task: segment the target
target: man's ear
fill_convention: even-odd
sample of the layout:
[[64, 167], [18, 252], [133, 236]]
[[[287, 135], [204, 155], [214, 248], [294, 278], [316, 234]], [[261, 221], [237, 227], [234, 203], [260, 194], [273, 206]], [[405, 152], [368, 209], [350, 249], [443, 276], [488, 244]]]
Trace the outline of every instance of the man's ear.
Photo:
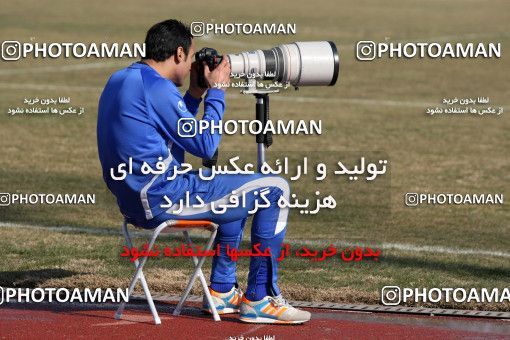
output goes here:
[[177, 49], [175, 56], [174, 55], [176, 64], [181, 63], [179, 62], [184, 62], [186, 59], [186, 55], [184, 50], [180, 45]]

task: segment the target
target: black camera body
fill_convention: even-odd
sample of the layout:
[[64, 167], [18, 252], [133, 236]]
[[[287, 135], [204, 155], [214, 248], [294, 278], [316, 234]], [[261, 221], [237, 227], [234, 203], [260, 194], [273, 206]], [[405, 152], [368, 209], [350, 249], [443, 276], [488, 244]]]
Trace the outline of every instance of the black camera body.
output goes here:
[[199, 64], [198, 77], [198, 85], [202, 88], [207, 88], [208, 85], [204, 77], [204, 62], [206, 63], [211, 71], [218, 65], [220, 64], [223, 59], [223, 56], [219, 54], [216, 50], [212, 48], [204, 47], [199, 51], [195, 53], [195, 61]]

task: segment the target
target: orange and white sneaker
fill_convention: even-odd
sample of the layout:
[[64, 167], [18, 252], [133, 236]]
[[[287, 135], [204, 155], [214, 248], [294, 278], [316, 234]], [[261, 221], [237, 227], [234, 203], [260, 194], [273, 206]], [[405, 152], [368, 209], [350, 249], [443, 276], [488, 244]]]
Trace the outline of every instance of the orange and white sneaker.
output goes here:
[[240, 309], [240, 320], [244, 322], [253, 323], [289, 324], [300, 324], [309, 321], [311, 317], [311, 313], [306, 311], [300, 310], [291, 306], [281, 295], [275, 297], [267, 296], [259, 301], [250, 301], [245, 297], [243, 297]]
[[[236, 313], [240, 311], [240, 306], [243, 295], [242, 291], [234, 286], [229, 292], [225, 293], [221, 293], [214, 290], [209, 287], [209, 291], [210, 293], [218, 314], [223, 314]], [[202, 309], [207, 312], [212, 313], [208, 302], [204, 294]]]

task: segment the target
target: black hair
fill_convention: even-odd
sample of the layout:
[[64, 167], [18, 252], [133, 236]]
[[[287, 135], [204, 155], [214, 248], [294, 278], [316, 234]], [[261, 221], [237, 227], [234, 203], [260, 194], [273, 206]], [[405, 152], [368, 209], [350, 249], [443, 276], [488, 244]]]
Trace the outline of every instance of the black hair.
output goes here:
[[188, 26], [177, 20], [171, 19], [156, 24], [148, 30], [145, 41], [145, 59], [152, 59], [159, 62], [164, 61], [177, 53], [178, 47], [182, 47], [186, 55], [188, 54], [192, 41], [192, 35]]

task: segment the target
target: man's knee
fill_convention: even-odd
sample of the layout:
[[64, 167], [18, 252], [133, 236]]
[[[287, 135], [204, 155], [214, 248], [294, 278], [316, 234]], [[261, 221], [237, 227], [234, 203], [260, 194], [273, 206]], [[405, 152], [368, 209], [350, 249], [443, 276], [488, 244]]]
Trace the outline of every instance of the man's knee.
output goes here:
[[228, 241], [235, 241], [240, 235], [243, 229], [246, 222], [246, 218], [243, 219], [234, 221], [220, 224], [219, 228], [218, 229], [218, 236], [221, 240]]
[[284, 178], [280, 176], [270, 175], [263, 175], [265, 186], [273, 188], [274, 198], [275, 196], [277, 200], [278, 199], [282, 196], [288, 201], [290, 196], [290, 186], [288, 181]]

